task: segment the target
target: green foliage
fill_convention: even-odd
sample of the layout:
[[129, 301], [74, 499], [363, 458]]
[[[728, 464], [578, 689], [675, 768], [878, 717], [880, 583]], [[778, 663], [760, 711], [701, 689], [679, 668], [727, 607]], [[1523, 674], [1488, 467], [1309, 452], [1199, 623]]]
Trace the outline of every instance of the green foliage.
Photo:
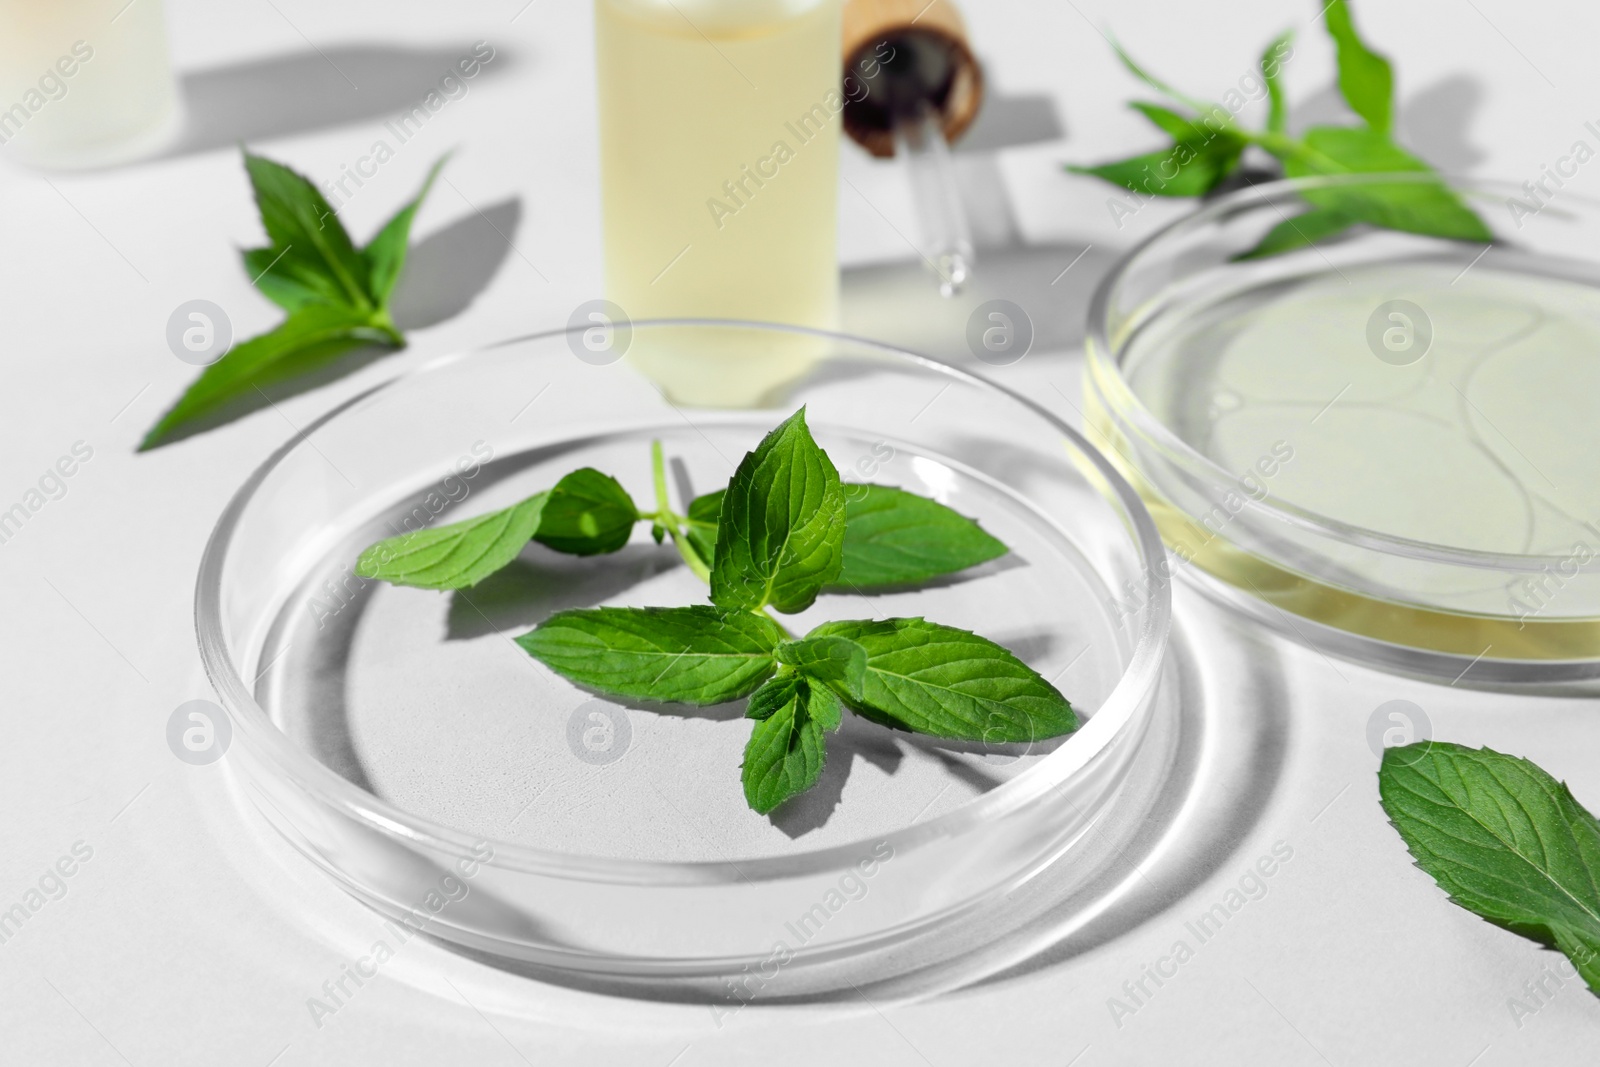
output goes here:
[[419, 193], [390, 219], [364, 249], [356, 248], [331, 206], [311, 182], [285, 165], [245, 152], [245, 165], [269, 245], [241, 252], [243, 265], [259, 290], [288, 313], [288, 318], [268, 333], [240, 343], [209, 365], [147, 433], [138, 450], [147, 451], [217, 424], [238, 404], [264, 396], [263, 389], [325, 369], [353, 350], [370, 345], [398, 348], [406, 343], [390, 316], [389, 300], [405, 265], [412, 221], [445, 160], [435, 163]]
[[1529, 761], [1492, 751], [1434, 741], [1387, 749], [1378, 775], [1382, 807], [1417, 863], [1459, 905], [1493, 923], [1557, 949], [1567, 955], [1592, 991], [1600, 993], [1600, 823], [1574, 798], [1569, 788]]
[[1264, 128], [1256, 132], [1239, 126], [1234, 111], [1189, 97], [1149, 74], [1118, 48], [1117, 54], [1131, 72], [1184, 110], [1141, 101], [1130, 104], [1170, 138], [1170, 146], [1124, 159], [1090, 166], [1068, 165], [1067, 170], [1097, 177], [1142, 196], [1198, 197], [1214, 191], [1239, 169], [1248, 148], [1254, 147], [1276, 158], [1290, 178], [1354, 174], [1413, 173], [1433, 179], [1387, 183], [1330, 184], [1302, 192], [1309, 210], [1275, 225], [1257, 245], [1237, 258], [1255, 259], [1303, 248], [1332, 238], [1360, 224], [1462, 241], [1489, 242], [1494, 237], [1480, 217], [1425, 163], [1393, 143], [1393, 72], [1387, 59], [1370, 49], [1357, 33], [1347, 0], [1334, 0], [1324, 10], [1325, 27], [1336, 48], [1339, 92], [1363, 125], [1355, 127], [1314, 126], [1297, 139], [1287, 134], [1288, 112], [1282, 81], [1282, 65], [1292, 53], [1292, 34], [1282, 34], [1264, 49], [1259, 64], [1269, 106]]

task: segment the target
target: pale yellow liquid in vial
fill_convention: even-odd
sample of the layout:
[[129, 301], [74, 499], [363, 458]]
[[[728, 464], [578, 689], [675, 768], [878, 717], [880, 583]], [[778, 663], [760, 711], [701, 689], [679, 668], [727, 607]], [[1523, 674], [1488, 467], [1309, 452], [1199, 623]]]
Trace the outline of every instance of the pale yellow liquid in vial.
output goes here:
[[[1517, 555], [1600, 556], [1600, 335], [1600, 278], [1498, 269], [1486, 260], [1466, 272], [1455, 260], [1360, 268], [1253, 289], [1153, 323], [1129, 345], [1123, 372], [1135, 395], [1184, 441], [1230, 472], [1250, 472], [1262, 457], [1292, 452], [1264, 481], [1274, 499], [1360, 528], [1450, 548]], [[1151, 502], [1169, 543], [1192, 549], [1197, 563], [1237, 585], [1315, 619], [1380, 638], [1475, 655], [1492, 643], [1497, 658], [1583, 658], [1600, 655], [1600, 625], [1573, 586], [1562, 597], [1523, 578], [1488, 571], [1418, 590], [1417, 604], [1449, 605], [1448, 611], [1419, 611], [1363, 597], [1311, 573], [1290, 573], [1229, 544], [1226, 527], [1215, 538], [1150, 491]], [[1368, 320], [1379, 307], [1399, 297], [1421, 308], [1432, 336], [1427, 355], [1406, 366], [1380, 359], [1368, 343]], [[1392, 341], [1402, 348], [1419, 324], [1384, 317]], [[1524, 617], [1518, 603], [1542, 609]]]
[[[840, 18], [837, 0], [595, 0], [606, 294], [632, 320], [665, 317], [728, 318], [832, 329], [837, 319], [836, 225], [840, 94]], [[759, 351], [712, 338], [687, 346], [640, 335], [627, 355], [680, 403], [737, 407], [757, 403], [806, 370], [824, 347], [809, 337], [778, 337]]]

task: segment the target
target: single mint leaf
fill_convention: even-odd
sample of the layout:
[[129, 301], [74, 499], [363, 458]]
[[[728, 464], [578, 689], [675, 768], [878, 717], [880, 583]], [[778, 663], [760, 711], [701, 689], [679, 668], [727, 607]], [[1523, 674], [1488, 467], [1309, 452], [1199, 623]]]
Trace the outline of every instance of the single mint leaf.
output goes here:
[[1428, 164], [1396, 145], [1386, 134], [1358, 127], [1316, 126], [1305, 131], [1302, 151], [1291, 152], [1283, 157], [1286, 173], [1291, 177], [1351, 173], [1433, 172]]
[[1089, 175], [1143, 194], [1170, 197], [1196, 197], [1206, 194], [1223, 181], [1237, 166], [1247, 143], [1236, 134], [1225, 132], [1210, 136], [1209, 140], [1179, 141], [1167, 148], [1126, 159], [1093, 166], [1067, 165], [1069, 172]]
[[762, 684], [751, 696], [748, 702], [745, 717], [758, 721], [768, 719], [794, 701], [803, 679], [791, 671], [783, 671]]
[[[1488, 243], [1494, 236], [1478, 215], [1440, 179], [1303, 189], [1302, 196], [1315, 206], [1343, 214], [1351, 219], [1390, 229], [1452, 239]], [[1307, 130], [1304, 139], [1305, 152], [1285, 157], [1285, 171], [1290, 177], [1347, 173], [1404, 173], [1433, 174], [1432, 168], [1396, 145], [1383, 134], [1368, 129], [1324, 126]]]
[[318, 303], [305, 305], [270, 332], [236, 345], [216, 362], [206, 367], [180, 398], [147, 433], [138, 450], [145, 451], [207, 426], [235, 401], [258, 399], [261, 389], [324, 366], [353, 349], [365, 344], [394, 345], [393, 335], [371, 323], [371, 313], [338, 305]]
[[361, 553], [354, 574], [397, 584], [437, 590], [470, 587], [513, 561], [533, 535], [552, 494], [543, 491], [514, 506], [457, 523], [410, 532], [378, 542]]
[[556, 551], [582, 556], [614, 552], [626, 545], [640, 516], [634, 501], [615, 479], [592, 468], [584, 468], [564, 476], [552, 490], [534, 539]]
[[909, 585], [963, 570], [1007, 554], [1007, 546], [981, 529], [976, 522], [935, 501], [898, 488], [874, 485], [848, 487], [841, 585], [859, 590]]
[[1313, 208], [1303, 213], [1275, 224], [1254, 248], [1234, 258], [1238, 260], [1259, 259], [1313, 245], [1345, 231], [1356, 224], [1356, 220], [1334, 208]]
[[357, 309], [372, 310], [379, 305], [368, 286], [368, 269], [330, 205], [311, 182], [286, 166], [246, 152], [245, 163], [263, 224], [275, 253], [283, 254], [272, 269], [300, 284], [321, 291], [329, 302], [342, 303]]
[[366, 264], [369, 291], [379, 306], [386, 306], [405, 264], [412, 222], [449, 155], [436, 162], [429, 171], [421, 188], [413, 200], [401, 208], [378, 232], [360, 253]]
[[755, 720], [740, 772], [748, 805], [757, 812], [766, 815], [787, 799], [811, 788], [818, 780], [824, 767], [826, 732], [837, 727], [841, 717], [838, 698], [823, 686], [814, 686], [802, 678], [789, 676], [771, 679], [751, 698], [749, 716]]
[[713, 561], [719, 517], [725, 489], [698, 497], [690, 503], [685, 517], [687, 521], [686, 537], [691, 547], [709, 569]]
[[516, 642], [530, 654], [572, 682], [611, 696], [665, 703], [712, 705], [748, 695], [775, 671], [773, 651], [784, 638], [783, 630], [770, 619], [747, 611], [726, 614], [707, 604], [680, 608], [604, 608], [559, 612]]
[[1420, 868], [1434, 878], [1455, 903], [1500, 926], [1560, 949], [1571, 958], [1593, 992], [1600, 992], [1600, 823], [1575, 800], [1568, 787], [1529, 761], [1492, 751], [1436, 741], [1386, 749], [1379, 772], [1380, 798], [1385, 811]]
[[779, 663], [794, 670], [805, 677], [825, 683], [845, 694], [862, 692], [865, 681], [867, 657], [865, 647], [844, 637], [822, 636], [782, 643], [776, 650], [776, 657]]
[[1336, 44], [1339, 89], [1347, 104], [1374, 131], [1384, 135], [1391, 129], [1392, 120], [1393, 76], [1391, 66], [1387, 59], [1369, 49], [1356, 32], [1347, 0], [1331, 0], [1324, 12], [1327, 31]]
[[711, 599], [726, 610], [753, 610], [769, 605], [786, 614], [802, 610], [812, 603], [822, 587], [837, 579], [842, 565], [845, 501], [836, 468], [812, 437], [801, 409], [767, 435], [756, 449], [744, 457], [729, 484], [719, 512], [719, 525], [711, 572]]
[[863, 716], [888, 726], [941, 737], [997, 743], [1037, 741], [1076, 730], [1079, 721], [1068, 702], [1054, 687], [1006, 649], [972, 633], [913, 617], [878, 621], [825, 622], [807, 637], [841, 636], [862, 645], [867, 655], [867, 669], [861, 690], [844, 694], [846, 704]]
[[1269, 110], [1266, 126], [1268, 132], [1281, 134], [1287, 130], [1287, 105], [1281, 79], [1283, 64], [1292, 52], [1293, 30], [1285, 32], [1271, 42], [1261, 56], [1260, 67], [1269, 100]]
[[1204, 140], [1211, 132], [1198, 125], [1192, 120], [1169, 108], [1157, 104], [1140, 101], [1132, 101], [1128, 106], [1146, 117], [1159, 129], [1169, 135], [1174, 141], [1197, 140]]
[[[836, 585], [857, 591], [903, 586], [954, 573], [1004, 555], [1009, 549], [971, 520], [937, 502], [898, 488], [858, 483], [846, 487], [846, 515], [841, 574]], [[704, 535], [716, 528], [723, 492], [719, 491], [696, 498], [688, 508], [689, 540], [709, 563], [714, 557], [714, 543]]]
[[283, 250], [270, 247], [242, 250], [241, 255], [246, 272], [257, 289], [269, 299], [291, 313], [309, 304], [318, 303], [344, 304], [343, 293], [332, 280], [320, 271], [306, 269], [303, 263], [293, 260], [285, 266]]

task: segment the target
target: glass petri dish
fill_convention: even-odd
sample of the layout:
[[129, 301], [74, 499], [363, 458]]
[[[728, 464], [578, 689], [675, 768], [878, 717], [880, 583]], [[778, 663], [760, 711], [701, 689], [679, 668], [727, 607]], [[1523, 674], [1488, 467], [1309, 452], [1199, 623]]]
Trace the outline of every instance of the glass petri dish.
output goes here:
[[1092, 303], [1086, 374], [1086, 415], [1114, 462], [1142, 493], [1182, 571], [1236, 606], [1320, 649], [1410, 673], [1493, 684], [1586, 679], [1600, 673], [1600, 483], [1584, 471], [1600, 444], [1600, 260], [1600, 205], [1554, 187], [1554, 198], [1491, 182], [1454, 182], [1497, 236], [1490, 246], [1370, 229], [1281, 256], [1240, 261], [1268, 230], [1305, 209], [1305, 189], [1418, 181], [1418, 175], [1296, 179], [1241, 190], [1166, 228], [1131, 252], [1104, 280]]
[[[303, 853], [368, 905], [445, 941], [550, 980], [610, 990], [729, 1001], [796, 999], [943, 966], [1030, 921], [1009, 894], [1048, 869], [1064, 894], [1088, 884], [1156, 793], [1176, 711], [1157, 697], [1171, 618], [1160, 537], [1135, 492], [1090, 445], [1041, 406], [972, 375], [886, 346], [813, 331], [722, 321], [632, 323], [627, 343], [691, 349], [697, 338], [759, 354], [805, 335], [818, 346], [818, 363], [774, 408], [711, 411], [676, 407], [625, 361], [603, 362], [582, 330], [540, 334], [438, 361], [354, 398], [307, 427], [248, 478], [220, 519], [199, 568], [196, 615], [201, 657], [235, 729], [226, 762], [240, 792]], [[826, 594], [789, 627], [801, 632], [823, 619], [917, 615], [980, 632], [1012, 648], [1071, 698], [1086, 722], [1074, 735], [1029, 747], [941, 743], [850, 721], [832, 738], [822, 783], [768, 819], [746, 809], [737, 776], [747, 733], [740, 704], [711, 709], [653, 708], [605, 701], [547, 672], [510, 640], [556, 610], [577, 606], [704, 603], [705, 588], [642, 528], [617, 555], [577, 560], [531, 545], [514, 565], [469, 590], [441, 594], [360, 580], [350, 570], [361, 548], [412, 523], [453, 521], [510, 504], [585, 464], [612, 473], [640, 499], [651, 500], [650, 441], [663, 441], [678, 499], [719, 486], [765, 432], [799, 405], [846, 480], [902, 485], [975, 517], [1013, 549], [1007, 557], [915, 592]]]

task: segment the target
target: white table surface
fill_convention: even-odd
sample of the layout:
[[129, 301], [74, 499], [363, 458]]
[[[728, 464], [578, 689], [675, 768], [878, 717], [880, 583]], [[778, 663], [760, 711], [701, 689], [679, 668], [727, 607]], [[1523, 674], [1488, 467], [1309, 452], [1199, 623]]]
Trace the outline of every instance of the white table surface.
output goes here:
[[[219, 771], [174, 760], [162, 732], [177, 703], [211, 695], [197, 663], [190, 618], [193, 569], [216, 514], [247, 472], [298, 425], [362, 386], [445, 352], [563, 323], [600, 285], [589, 3], [579, 0], [418, 3], [172, 0], [170, 36], [202, 129], [176, 155], [110, 172], [52, 176], [0, 168], [0, 506], [8, 506], [78, 440], [95, 450], [68, 488], [0, 549], [0, 683], [6, 724], [0, 755], [0, 909], [81, 840], [93, 856], [0, 952], [0, 1060], [7, 1064], [617, 1063], [655, 1067], [745, 1063], [1004, 1064], [1274, 1063], [1491, 1065], [1591, 1059], [1600, 1003], [1571, 980], [1537, 1003], [1523, 989], [1560, 959], [1453, 906], [1410, 861], [1380, 812], [1365, 722], [1378, 703], [1401, 696], [1425, 707], [1435, 736], [1530, 756], [1600, 807], [1600, 724], [1593, 701], [1504, 695], [1390, 679], [1259, 632], [1231, 634], [1253, 644], [1251, 677], [1235, 679], [1257, 727], [1211, 743], [1248, 746], [1249, 810], [1217, 813], [1235, 828], [1140, 862], [1151, 901], [1141, 922], [994, 981], [916, 1001], [750, 1008], [718, 1027], [704, 1007], [617, 1000], [535, 984], [417, 941], [319, 1029], [305, 1001], [371, 940], [377, 920], [237, 807]], [[1083, 305], [1111, 257], [1172, 214], [1157, 204], [1116, 230], [1105, 210], [1106, 187], [1060, 173], [1061, 161], [1100, 159], [1155, 143], [1119, 102], [1138, 92], [1093, 27], [1109, 28], [1154, 69], [1197, 91], [1220, 94], [1280, 28], [1309, 21], [1313, 4], [984, 0], [966, 11], [991, 80], [990, 112], [960, 160], [985, 246], [974, 293], [942, 307], [900, 235], [913, 227], [901, 172], [848, 149], [840, 200], [847, 328], [964, 361], [964, 319], [981, 298], [1006, 296], [1031, 311], [1041, 339], [1012, 380], [1076, 390]], [[134, 442], [192, 375], [164, 346], [165, 319], [180, 302], [203, 296], [225, 307], [240, 337], [270, 326], [276, 314], [241, 274], [234, 249], [260, 240], [234, 139], [321, 175], [363, 153], [388, 117], [480, 38], [496, 46], [495, 63], [348, 205], [344, 218], [359, 236], [411, 191], [438, 152], [459, 151], [417, 224], [423, 243], [405, 301], [412, 346], [348, 379], [183, 444], [135, 458]], [[1565, 151], [1600, 114], [1599, 13], [1557, 0], [1420, 0], [1359, 11], [1367, 36], [1398, 60], [1403, 130], [1411, 143], [1450, 169], [1523, 181]], [[1108, 1004], [1280, 840], [1294, 859], [1133, 1014], [1117, 1020]], [[1330, 49], [1311, 26], [1289, 71], [1292, 99], [1327, 114]], [[1202, 603], [1181, 592], [1180, 619], [1189, 629], [1219, 632]], [[1600, 171], [1583, 171], [1575, 184], [1594, 193]], [[1516, 1019], [1508, 997], [1539, 1009]]]

